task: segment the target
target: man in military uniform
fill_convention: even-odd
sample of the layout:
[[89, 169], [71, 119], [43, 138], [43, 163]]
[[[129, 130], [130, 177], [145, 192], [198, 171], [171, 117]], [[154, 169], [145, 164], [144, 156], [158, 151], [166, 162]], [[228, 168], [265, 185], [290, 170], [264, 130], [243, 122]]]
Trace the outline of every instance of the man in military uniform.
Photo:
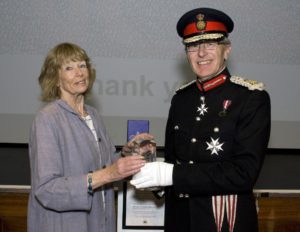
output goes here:
[[258, 232], [258, 224], [255, 200], [253, 196], [253, 188], [262, 166], [270, 134], [270, 99], [262, 83], [231, 75], [225, 65], [231, 50], [231, 43], [227, 35], [233, 30], [234, 24], [229, 16], [218, 10], [207, 8], [199, 8], [188, 12], [181, 17], [177, 25], [177, 32], [183, 39], [188, 60], [193, 71], [197, 75], [195, 80], [179, 89], [172, 99], [166, 130], [165, 145], [165, 162], [157, 162], [147, 163], [138, 174], [138, 177], [130, 182], [138, 188], [145, 188], [155, 186], [165, 186], [165, 232]]

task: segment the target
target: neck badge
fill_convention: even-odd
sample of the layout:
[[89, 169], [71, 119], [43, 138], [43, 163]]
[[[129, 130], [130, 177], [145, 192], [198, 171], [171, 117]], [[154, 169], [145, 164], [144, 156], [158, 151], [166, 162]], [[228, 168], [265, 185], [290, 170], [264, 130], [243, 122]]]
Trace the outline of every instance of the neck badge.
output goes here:
[[206, 105], [205, 101], [205, 97], [203, 96], [201, 96], [200, 99], [201, 102], [200, 107], [197, 107], [197, 112], [199, 112], [200, 117], [201, 115], [204, 116], [204, 114], [208, 112], [207, 109], [208, 111], [208, 107]]

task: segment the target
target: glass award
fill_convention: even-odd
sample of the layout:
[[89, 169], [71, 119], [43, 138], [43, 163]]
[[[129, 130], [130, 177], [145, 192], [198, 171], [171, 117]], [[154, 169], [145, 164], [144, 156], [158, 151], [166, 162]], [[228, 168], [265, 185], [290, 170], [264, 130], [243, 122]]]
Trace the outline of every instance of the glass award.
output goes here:
[[138, 139], [138, 140], [133, 141], [134, 146], [133, 151], [134, 154], [138, 154], [141, 155], [145, 158], [146, 162], [151, 162], [156, 161], [156, 143], [153, 139], [151, 140]]
[[[156, 161], [156, 142], [153, 140], [137, 140], [135, 144], [136, 144], [136, 149], [135, 149], [137, 153], [143, 155], [146, 161], [147, 162], [152, 162]], [[144, 189], [140, 189], [143, 190], [155, 191], [159, 189], [158, 187], [151, 187]], [[139, 173], [138, 173], [133, 177], [138, 177]]]
[[[137, 155], [141, 155], [145, 157], [146, 162], [152, 162], [156, 161], [156, 144], [155, 140], [151, 139], [152, 140], [138, 139], [134, 141], [133, 142], [134, 146], [133, 150], [132, 155], [136, 154]], [[148, 188], [142, 189], [140, 190], [144, 190], [155, 191], [159, 189], [158, 187], [150, 187]], [[134, 179], [139, 177], [140, 173], [136, 173], [132, 178]]]
[[125, 156], [138, 155], [142, 155], [144, 158], [146, 162], [151, 162], [156, 161], [156, 144], [155, 140], [151, 139], [152, 140], [146, 139], [137, 139], [132, 141], [130, 146], [125, 146], [122, 148], [121, 155], [125, 157]]

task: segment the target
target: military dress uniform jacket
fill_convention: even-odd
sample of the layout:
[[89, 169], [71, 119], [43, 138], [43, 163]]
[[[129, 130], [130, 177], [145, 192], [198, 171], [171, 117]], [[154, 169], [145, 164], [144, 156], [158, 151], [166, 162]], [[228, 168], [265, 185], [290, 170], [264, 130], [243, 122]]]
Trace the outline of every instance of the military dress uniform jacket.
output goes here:
[[255, 201], [252, 192], [263, 162], [270, 134], [270, 99], [267, 91], [255, 89], [258, 83], [232, 77], [226, 69], [221, 75], [201, 84], [196, 81], [176, 93], [172, 100], [166, 130], [165, 158], [167, 162], [175, 164], [173, 171], [173, 185], [166, 188], [165, 201], [165, 232], [219, 232], [223, 231], [238, 232], [253, 232], [258, 231], [257, 215]]

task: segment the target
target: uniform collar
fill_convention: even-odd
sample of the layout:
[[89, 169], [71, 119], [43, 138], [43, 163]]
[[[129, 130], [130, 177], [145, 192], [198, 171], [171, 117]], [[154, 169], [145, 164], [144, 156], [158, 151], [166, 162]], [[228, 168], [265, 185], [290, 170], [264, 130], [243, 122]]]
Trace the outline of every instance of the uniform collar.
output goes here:
[[206, 81], [202, 82], [197, 78], [196, 84], [197, 84], [198, 89], [202, 92], [206, 92], [219, 86], [225, 83], [225, 82], [230, 75], [227, 69], [224, 70], [216, 76]]

